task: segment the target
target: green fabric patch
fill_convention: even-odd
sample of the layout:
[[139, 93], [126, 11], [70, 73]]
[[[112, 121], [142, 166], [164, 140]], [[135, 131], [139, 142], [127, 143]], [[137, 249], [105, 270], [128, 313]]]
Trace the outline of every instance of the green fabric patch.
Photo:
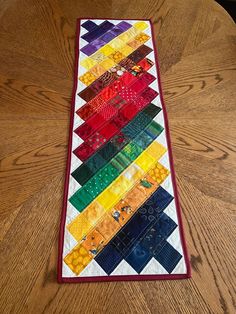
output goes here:
[[153, 138], [155, 138], [163, 131], [163, 127], [159, 124], [154, 121], [152, 121], [147, 127], [144, 131], [146, 133]]
[[122, 155], [123, 153], [130, 161], [131, 162], [132, 162], [142, 153], [143, 149], [141, 148], [132, 141], [132, 142], [127, 145], [122, 151]]
[[89, 205], [93, 199], [91, 196], [84, 187], [82, 187], [74, 194], [72, 196], [69, 200], [72, 205], [79, 211], [82, 212], [85, 207], [87, 207], [88, 203]]
[[140, 133], [134, 140], [134, 142], [144, 150], [145, 150], [147, 146], [148, 146], [152, 143], [153, 139], [153, 138], [143, 131], [143, 132]]
[[123, 172], [124, 169], [130, 164], [130, 160], [124, 155], [122, 151], [116, 155], [111, 161], [111, 163], [119, 172], [119, 173]]
[[79, 184], [84, 185], [87, 180], [87, 178], [93, 176], [94, 173], [91, 170], [87, 165], [82, 164], [81, 166], [71, 173], [71, 174], [73, 177]]

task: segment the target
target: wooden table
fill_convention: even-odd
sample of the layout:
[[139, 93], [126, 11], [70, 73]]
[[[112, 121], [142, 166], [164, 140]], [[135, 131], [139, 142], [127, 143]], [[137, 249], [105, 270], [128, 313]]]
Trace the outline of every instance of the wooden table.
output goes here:
[[[234, 285], [235, 243], [233, 216], [235, 201], [236, 167], [235, 154], [235, 112], [236, 82], [235, 26], [229, 15], [214, 1], [187, 0], [151, 1], [138, 0], [102, 1], [54, 0], [10, 0], [1, 2], [0, 16], [1, 60], [0, 64], [1, 94], [0, 104], [1, 162], [0, 180], [1, 184], [1, 249], [0, 260], [1, 268], [0, 313], [176, 313], [234, 313], [235, 297]], [[70, 284], [58, 285], [56, 279], [57, 244], [62, 201], [68, 134], [70, 102], [73, 79], [74, 43], [76, 16], [127, 18], [153, 18], [159, 52], [164, 94], [169, 117], [175, 163], [186, 236], [192, 265], [192, 279], [180, 281], [126, 282]]]

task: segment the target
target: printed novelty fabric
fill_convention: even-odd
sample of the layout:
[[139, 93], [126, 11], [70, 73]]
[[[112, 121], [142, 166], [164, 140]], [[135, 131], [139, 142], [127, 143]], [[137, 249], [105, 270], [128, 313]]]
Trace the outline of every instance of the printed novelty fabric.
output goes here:
[[180, 211], [177, 196], [169, 143], [169, 136], [165, 110], [161, 94], [156, 52], [151, 22], [146, 20], [79, 19], [77, 28], [75, 82], [72, 106], [69, 150], [59, 247], [58, 278], [60, 282], [100, 281], [109, 280], [176, 279], [189, 277], [189, 269], [182, 229]]

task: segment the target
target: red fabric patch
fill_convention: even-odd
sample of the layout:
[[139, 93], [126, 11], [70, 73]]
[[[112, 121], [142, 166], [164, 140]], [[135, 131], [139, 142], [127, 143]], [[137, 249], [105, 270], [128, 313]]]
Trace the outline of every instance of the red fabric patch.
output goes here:
[[101, 109], [102, 107], [106, 105], [106, 103], [103, 98], [99, 95], [93, 99], [88, 103], [93, 107], [94, 111], [97, 111]]
[[122, 90], [122, 89], [124, 85], [122, 81], [121, 82], [121, 78], [118, 79], [112, 83], [109, 87], [113, 90], [113, 92], [117, 93]]
[[151, 74], [147, 72], [145, 72], [141, 75], [140, 75], [138, 79], [133, 83], [128, 87], [138, 94], [142, 92], [145, 88], [155, 80], [155, 77]]
[[105, 137], [103, 136], [98, 132], [95, 133], [95, 134], [88, 139], [88, 144], [95, 150], [99, 149], [106, 141]]
[[120, 129], [124, 127], [129, 121], [122, 113], [120, 113], [115, 117], [113, 118], [112, 122]]
[[77, 128], [74, 132], [78, 135], [84, 140], [91, 135], [94, 131], [94, 130], [91, 126], [86, 123], [83, 123], [82, 125]]
[[138, 94], [142, 92], [147, 86], [145, 82], [143, 82], [139, 79], [140, 80], [135, 81], [129, 88], [133, 90], [134, 92]]
[[143, 69], [147, 71], [149, 69], [153, 66], [154, 63], [150, 60], [147, 58], [144, 59], [139, 62], [138, 61], [138, 65], [142, 67]]
[[92, 105], [88, 103], [86, 104], [80, 108], [78, 109], [76, 113], [84, 120], [88, 119], [95, 111], [92, 106]]
[[147, 72], [146, 72], [140, 77], [139, 81], [145, 84], [146, 84], [146, 86], [150, 85], [155, 79], [155, 77], [151, 74]]
[[102, 126], [106, 121], [100, 114], [95, 114], [85, 122], [87, 123], [87, 124], [91, 126], [94, 130], [96, 130]]
[[90, 157], [94, 152], [94, 151], [87, 143], [83, 143], [72, 152], [82, 161], [84, 161]]
[[137, 95], [134, 91], [129, 88], [124, 88], [126, 89], [121, 89], [123, 90], [119, 93], [122, 98], [129, 102], [133, 101], [137, 96]]
[[103, 126], [103, 128], [99, 130], [100, 135], [101, 134], [108, 140], [115, 134], [118, 132], [119, 132], [119, 130], [114, 123], [110, 122], [108, 123], [107, 124]]
[[101, 91], [100, 96], [104, 101], [107, 101], [112, 98], [116, 95], [116, 93], [113, 89], [108, 86], [108, 87], [105, 88]]
[[149, 87], [147, 87], [142, 93], [141, 95], [144, 99], [150, 103], [158, 94], [156, 91]]
[[91, 89], [91, 88], [88, 87], [86, 88], [78, 94], [79, 96], [87, 102], [88, 102], [93, 98], [96, 96], [96, 92]]
[[126, 103], [126, 101], [118, 95], [115, 96], [115, 97], [110, 100], [109, 99], [109, 104], [118, 109], [119, 109], [125, 105]]
[[146, 107], [149, 103], [150, 102], [141, 96], [139, 96], [134, 102], [136, 108], [140, 111]]
[[99, 113], [99, 115], [100, 115], [107, 121], [109, 120], [117, 114], [118, 110], [111, 105], [107, 104]]
[[138, 111], [136, 107], [134, 102], [130, 102], [121, 109], [120, 112], [123, 116], [129, 120], [132, 120], [134, 116], [135, 116]]
[[129, 85], [137, 79], [135, 76], [128, 72], [126, 72], [120, 79], [120, 80], [123, 84], [123, 86], [127, 86]]

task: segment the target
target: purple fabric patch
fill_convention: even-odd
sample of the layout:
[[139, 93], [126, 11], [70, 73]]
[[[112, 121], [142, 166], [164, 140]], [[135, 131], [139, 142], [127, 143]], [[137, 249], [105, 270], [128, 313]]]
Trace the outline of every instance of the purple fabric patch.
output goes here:
[[130, 27], [131, 29], [131, 24], [128, 23], [124, 21], [121, 22], [115, 26], [118, 27], [123, 31], [121, 32], [123, 32], [129, 29]]
[[91, 31], [97, 28], [98, 28], [97, 24], [96, 24], [93, 22], [89, 20], [85, 22], [81, 25], [81, 26], [86, 29], [86, 30], [90, 32]]
[[[79, 50], [83, 51], [82, 52], [89, 56], [94, 53], [100, 48], [113, 39], [131, 27], [131, 24], [127, 23], [128, 22], [123, 21], [119, 23], [115, 26], [111, 23], [107, 21], [105, 21], [99, 25], [96, 24], [91, 21], [87, 21], [81, 25], [88, 30], [90, 31], [81, 37], [91, 43], [88, 44]], [[91, 30], [88, 29], [91, 28]]]
[[123, 33], [122, 29], [117, 26], [116, 25], [113, 29], [112, 27], [111, 33], [112, 33], [116, 36], [121, 35], [119, 34]]
[[99, 38], [95, 40], [92, 42], [92, 44], [95, 48], [96, 47], [97, 50], [106, 44], [107, 43]]
[[99, 25], [99, 27], [103, 32], [104, 33], [109, 30], [113, 27], [114, 27], [114, 23], [113, 25], [112, 23], [108, 21], [104, 21], [103, 23]]
[[91, 44], [89, 44], [87, 45], [80, 49], [80, 50], [88, 56], [89, 56], [98, 50], [97, 49], [97, 48]]
[[117, 36], [117, 35], [112, 32], [112, 31], [108, 31], [110, 32], [107, 32], [99, 38], [101, 39], [107, 43]]
[[88, 42], [90, 42], [99, 37], [109, 30], [115, 25], [107, 21], [105, 21], [99, 25], [98, 26], [97, 28], [87, 33], [80, 37], [82, 38]]

